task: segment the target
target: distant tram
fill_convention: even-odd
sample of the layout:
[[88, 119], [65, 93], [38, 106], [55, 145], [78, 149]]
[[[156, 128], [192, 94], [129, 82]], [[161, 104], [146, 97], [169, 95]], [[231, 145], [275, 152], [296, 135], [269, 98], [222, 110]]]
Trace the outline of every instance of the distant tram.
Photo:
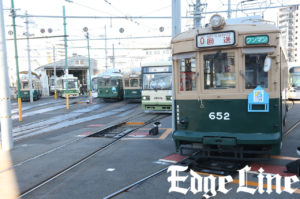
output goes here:
[[116, 72], [106, 72], [98, 76], [98, 98], [105, 100], [103, 101], [114, 100], [122, 100], [123, 98], [123, 85], [122, 80], [123, 76], [120, 72], [114, 71]]
[[55, 78], [57, 79], [56, 87], [57, 85], [57, 95], [65, 99], [67, 90], [66, 91], [67, 85], [67, 81], [68, 83], [68, 95], [70, 98], [75, 97], [79, 97], [80, 91], [79, 85], [78, 82], [78, 78], [73, 76], [72, 74], [69, 74], [67, 78], [65, 75], [60, 77]]
[[280, 44], [280, 30], [273, 25], [264, 23], [250, 24], [237, 24], [227, 25], [221, 15], [213, 15], [210, 21], [210, 26], [181, 33], [172, 39], [174, 91], [174, 109], [173, 119], [174, 123], [173, 136], [177, 150], [183, 153], [190, 151], [197, 151], [205, 157], [211, 157], [245, 159], [255, 154], [268, 155], [280, 153], [282, 142], [282, 134], [285, 129], [285, 125], [287, 106], [288, 69], [286, 59]]
[[141, 92], [142, 82], [141, 75], [139, 74], [126, 74], [128, 75], [124, 75], [123, 80], [124, 96], [124, 100], [132, 100], [136, 99], [140, 100], [141, 98]]
[[[30, 89], [29, 78], [29, 74], [26, 72], [20, 72], [20, 78], [21, 90], [20, 88], [21, 96], [21, 100], [24, 101], [30, 101]], [[33, 100], [37, 100], [41, 98], [42, 94], [42, 87], [41, 82], [37, 74], [36, 74], [32, 72], [32, 84]]]
[[168, 61], [166, 62], [152, 63], [146, 64], [142, 66], [142, 107], [144, 111], [156, 111], [171, 112], [172, 108], [172, 63]]
[[293, 67], [289, 68], [289, 83], [288, 98], [291, 99], [300, 99], [300, 66], [295, 66], [297, 67]]

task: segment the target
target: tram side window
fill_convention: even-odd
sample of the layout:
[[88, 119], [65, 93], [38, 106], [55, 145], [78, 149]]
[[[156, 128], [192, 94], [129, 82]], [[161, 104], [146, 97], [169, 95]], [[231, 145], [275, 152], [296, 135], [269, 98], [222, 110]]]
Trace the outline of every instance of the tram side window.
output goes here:
[[234, 53], [222, 53], [218, 52], [215, 54], [210, 54], [204, 55], [204, 88], [207, 89], [225, 89], [234, 88], [236, 87], [235, 60]]
[[183, 58], [185, 59], [180, 59], [180, 91], [191, 91], [196, 90], [196, 63], [195, 58]]
[[125, 79], [125, 87], [129, 87], [129, 79]]
[[268, 54], [246, 54], [245, 59], [246, 74], [245, 77], [245, 88], [248, 89], [254, 89], [259, 85], [263, 88], [267, 88], [268, 86], [268, 72], [264, 72], [263, 67], [264, 69], [264, 61], [267, 55]]

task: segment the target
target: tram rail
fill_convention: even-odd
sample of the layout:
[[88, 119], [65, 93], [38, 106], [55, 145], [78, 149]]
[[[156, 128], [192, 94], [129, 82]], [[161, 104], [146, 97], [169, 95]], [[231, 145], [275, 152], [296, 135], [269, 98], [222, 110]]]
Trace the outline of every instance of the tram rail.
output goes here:
[[[118, 134], [118, 136], [113, 137], [113, 140], [105, 145], [95, 150], [79, 160], [75, 162], [69, 166], [57, 172], [46, 179], [33, 186], [32, 186], [24, 191], [20, 194], [19, 198], [21, 198], [33, 192], [43, 186], [54, 180], [76, 167], [84, 163], [97, 154], [117, 142], [122, 138], [131, 132], [137, 129], [142, 128], [147, 125], [156, 121], [158, 121], [165, 118], [169, 116], [169, 115], [155, 115], [143, 123], [145, 124], [144, 125], [138, 126], [134, 126], [127, 128]], [[140, 114], [134, 116], [126, 119], [127, 120], [120, 121], [114, 124], [110, 125], [98, 132], [96, 132], [86, 137], [91, 137], [96, 134], [98, 138], [100, 136], [99, 135], [107, 133], [108, 131], [112, 131], [114, 129], [119, 128], [123, 125], [126, 125], [126, 121], [127, 123], [129, 119], [132, 119], [136, 117], [138, 118], [141, 114], [145, 114], [144, 113], [140, 113]], [[84, 138], [76, 140], [77, 141], [83, 140], [85, 137]], [[67, 144], [63, 145], [67, 147]]]

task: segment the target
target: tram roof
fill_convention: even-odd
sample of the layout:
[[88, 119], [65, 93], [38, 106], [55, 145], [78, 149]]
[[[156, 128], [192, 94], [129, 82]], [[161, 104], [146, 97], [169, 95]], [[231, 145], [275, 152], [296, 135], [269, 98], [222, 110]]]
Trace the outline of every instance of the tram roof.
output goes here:
[[204, 28], [198, 29], [194, 29], [184, 32], [180, 33], [173, 38], [171, 43], [173, 44], [178, 42], [194, 40], [196, 36], [196, 35], [200, 34], [211, 33], [215, 33], [227, 31], [234, 31], [240, 34], [254, 34], [278, 33], [280, 32], [279, 28], [274, 25], [270, 24], [262, 23], [258, 23], [260, 24], [236, 24], [228, 25], [226, 24], [223, 29], [219, 30], [216, 31], [211, 29], [211, 27]]

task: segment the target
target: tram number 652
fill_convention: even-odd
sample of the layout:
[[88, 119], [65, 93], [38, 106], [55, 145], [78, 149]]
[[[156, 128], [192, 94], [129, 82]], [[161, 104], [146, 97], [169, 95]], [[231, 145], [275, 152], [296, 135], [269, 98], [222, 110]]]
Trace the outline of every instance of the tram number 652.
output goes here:
[[230, 114], [228, 112], [222, 113], [224, 112], [210, 112], [209, 114], [209, 118], [212, 120], [216, 120], [214, 119], [221, 120], [230, 120]]

